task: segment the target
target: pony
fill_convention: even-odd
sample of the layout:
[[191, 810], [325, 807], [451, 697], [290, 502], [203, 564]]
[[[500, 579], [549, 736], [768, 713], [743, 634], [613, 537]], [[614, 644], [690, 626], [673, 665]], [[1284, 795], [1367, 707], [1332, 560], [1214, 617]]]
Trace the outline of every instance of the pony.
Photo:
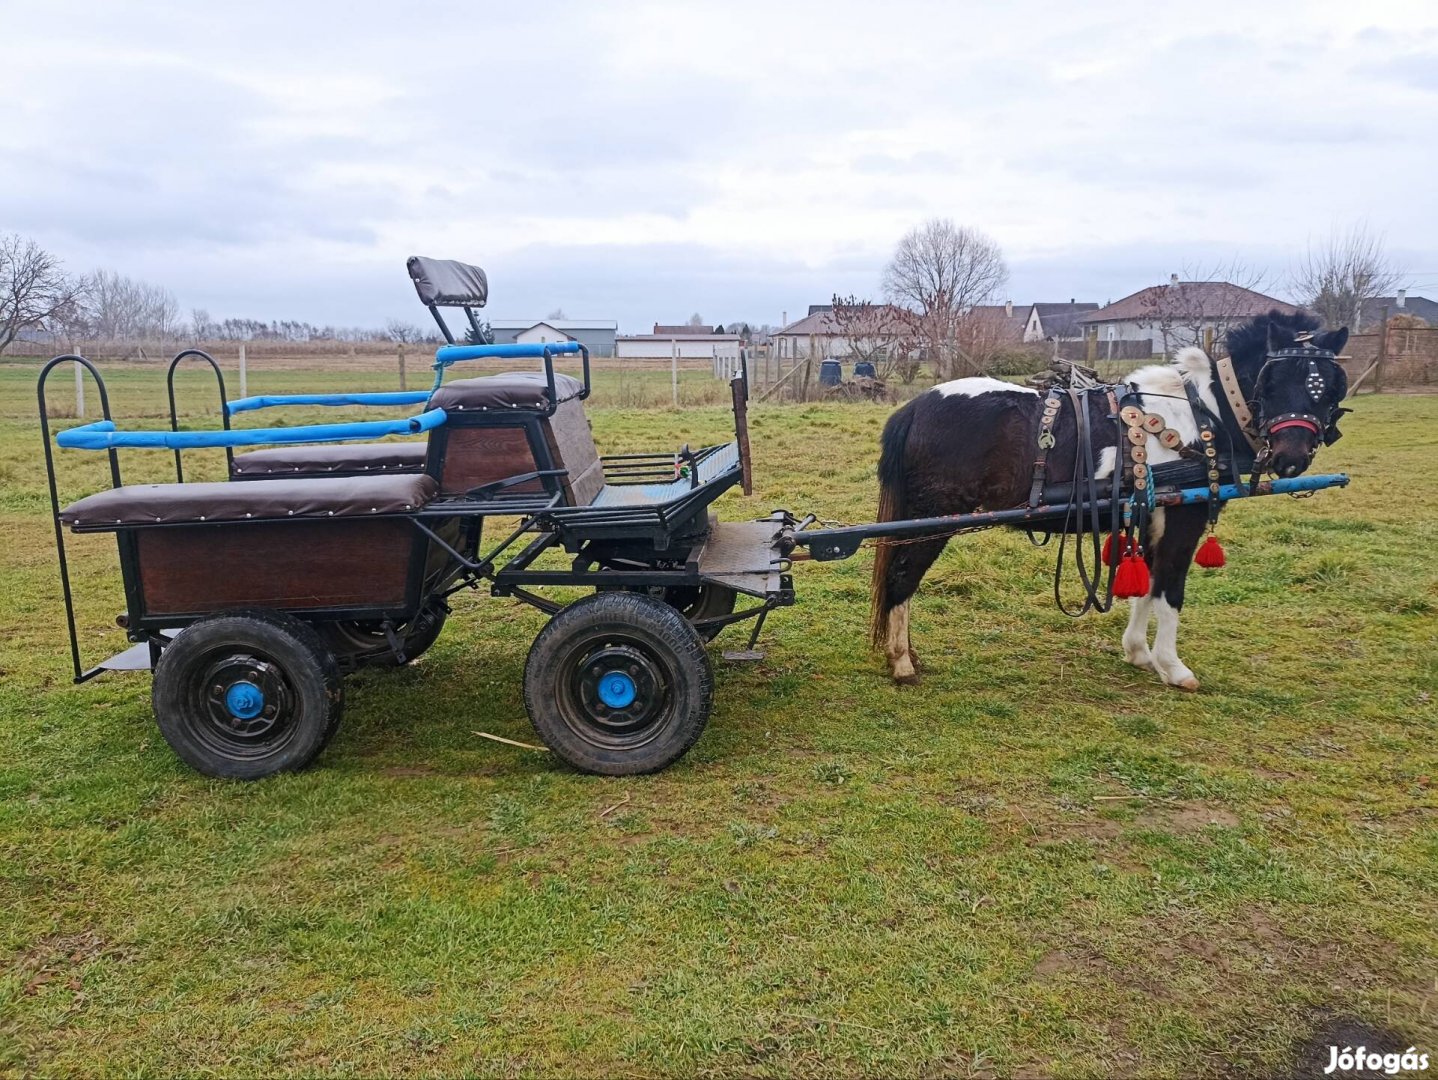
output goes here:
[[[1348, 380], [1331, 358], [1320, 363], [1273, 354], [1305, 345], [1336, 355], [1348, 340], [1347, 327], [1319, 334], [1320, 321], [1308, 312], [1283, 313], [1275, 309], [1227, 331], [1226, 344], [1242, 400], [1253, 417], [1243, 424], [1221, 383], [1219, 366], [1200, 348], [1182, 348], [1169, 362], [1141, 367], [1113, 390], [1120, 395], [1135, 393], [1144, 413], [1163, 417], [1165, 446], [1151, 430], [1145, 444], [1148, 467], [1202, 457], [1201, 427], [1188, 389], [1195, 390], [1217, 443], [1236, 472], [1294, 477], [1308, 468], [1320, 444], [1335, 442]], [[1030, 501], [1045, 398], [1037, 390], [983, 376], [947, 381], [921, 394], [891, 414], [881, 436], [879, 521], [897, 521], [1026, 506]], [[1199, 681], [1177, 653], [1177, 637], [1189, 566], [1210, 520], [1208, 505], [1155, 507], [1137, 536], [1151, 582], [1146, 594], [1132, 598], [1121, 647], [1128, 663], [1154, 672], [1167, 685], [1196, 691]], [[885, 653], [892, 678], [899, 684], [918, 683], [920, 667], [910, 639], [910, 600], [951, 534], [879, 544], [872, 572], [872, 644]], [[1079, 440], [1091, 446], [1088, 474], [1110, 485], [1128, 441], [1104, 394], [1087, 394], [1088, 431], [1080, 434], [1076, 406], [1058, 410], [1046, 462], [1048, 483], [1074, 483]], [[1151, 618], [1158, 626], [1151, 646], [1148, 637]]]

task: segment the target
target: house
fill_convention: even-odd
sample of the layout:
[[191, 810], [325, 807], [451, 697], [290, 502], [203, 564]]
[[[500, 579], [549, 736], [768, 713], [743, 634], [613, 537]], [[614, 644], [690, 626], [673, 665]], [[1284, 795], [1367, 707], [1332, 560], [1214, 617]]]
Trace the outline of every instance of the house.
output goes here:
[[542, 321], [514, 335], [514, 343], [537, 343], [544, 344], [570, 342], [578, 339], [553, 326], [548, 322]]
[[555, 317], [546, 319], [491, 320], [489, 324], [495, 344], [508, 344], [520, 342], [559, 341], [574, 340], [587, 347], [593, 357], [609, 357], [615, 355], [615, 341], [618, 327], [617, 320], [567, 319]]
[[1090, 302], [1078, 303], [1071, 299], [1068, 303], [1034, 303], [1029, 308], [1022, 341], [1030, 343], [1052, 340], [1064, 341], [1082, 339], [1083, 329], [1078, 320], [1083, 315], [1099, 308], [1099, 304]]
[[997, 346], [1004, 347], [1021, 345], [1027, 340], [1026, 335], [1028, 325], [1031, 320], [1031, 311], [1014, 305], [1011, 300], [1001, 305], [974, 305], [969, 311], [969, 319], [983, 330], [972, 329], [964, 337], [980, 337], [987, 346]]
[[784, 326], [769, 337], [777, 354], [783, 360], [809, 357], [820, 358], [843, 358], [855, 351], [855, 333], [877, 344], [888, 344], [906, 337], [908, 313], [892, 305], [876, 304], [871, 306], [872, 318], [865, 321], [871, 324], [845, 333], [834, 313], [831, 305], [811, 305], [807, 315]]
[[[739, 335], [718, 333], [709, 328], [688, 326], [678, 327], [665, 327], [655, 324], [656, 334], [618, 335], [616, 339], [616, 357], [637, 359], [705, 359], [709, 360], [722, 359], [737, 361], [740, 355], [741, 339]], [[658, 333], [662, 329], [676, 332]]]
[[1229, 326], [1275, 309], [1288, 314], [1297, 310], [1293, 305], [1227, 281], [1180, 281], [1175, 273], [1166, 285], [1151, 286], [1076, 318], [1090, 344], [1089, 357], [1105, 358], [1106, 354], [1129, 359], [1166, 355], [1186, 345], [1197, 345], [1209, 352]]
[[1385, 307], [1389, 318], [1402, 315], [1419, 318], [1430, 326], [1438, 327], [1438, 302], [1422, 297], [1407, 295], [1407, 290], [1399, 290], [1395, 297], [1381, 297], [1364, 301], [1361, 306], [1357, 325], [1351, 328], [1356, 333], [1376, 329], [1383, 318]]

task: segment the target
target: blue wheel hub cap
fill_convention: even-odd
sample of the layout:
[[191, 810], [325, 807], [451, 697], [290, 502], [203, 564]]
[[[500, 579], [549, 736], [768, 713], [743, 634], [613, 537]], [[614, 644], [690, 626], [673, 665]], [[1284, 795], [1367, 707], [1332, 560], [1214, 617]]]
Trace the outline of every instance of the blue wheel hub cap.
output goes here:
[[230, 713], [235, 717], [242, 720], [249, 720], [259, 716], [264, 707], [265, 699], [262, 690], [250, 681], [239, 681], [229, 686], [225, 693], [225, 704]]
[[612, 709], [623, 709], [632, 704], [637, 696], [635, 681], [628, 674], [618, 671], [610, 671], [599, 679], [597, 690], [598, 696], [604, 705]]

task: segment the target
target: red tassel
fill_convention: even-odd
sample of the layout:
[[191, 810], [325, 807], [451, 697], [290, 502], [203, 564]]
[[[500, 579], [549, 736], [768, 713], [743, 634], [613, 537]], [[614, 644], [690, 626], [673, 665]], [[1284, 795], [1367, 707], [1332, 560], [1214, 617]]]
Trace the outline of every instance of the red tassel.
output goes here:
[[1214, 534], [1209, 534], [1208, 538], [1200, 547], [1195, 556], [1195, 563], [1202, 568], [1220, 568], [1226, 565], [1226, 553]]
[[1143, 558], [1135, 553], [1129, 553], [1122, 558], [1114, 578], [1113, 595], [1117, 598], [1129, 598], [1142, 597], [1149, 592], [1151, 582], [1149, 570]]
[[[1131, 538], [1117, 534], [1110, 534], [1105, 540], [1102, 550], [1102, 559], [1105, 566], [1118, 566], [1121, 559], [1134, 552], [1134, 543]], [[1115, 553], [1115, 541], [1116, 537], [1118, 541], [1116, 557]]]

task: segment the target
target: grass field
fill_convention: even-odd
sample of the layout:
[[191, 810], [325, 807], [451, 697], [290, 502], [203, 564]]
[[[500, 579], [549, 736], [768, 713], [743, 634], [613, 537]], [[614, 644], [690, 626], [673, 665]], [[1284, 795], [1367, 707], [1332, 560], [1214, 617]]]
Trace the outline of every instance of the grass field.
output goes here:
[[[464, 596], [439, 643], [412, 668], [351, 677], [344, 727], [313, 770], [249, 785], [208, 780], [182, 767], [155, 732], [144, 675], [70, 686], [33, 408], [33, 366], [2, 364], [0, 381], [0, 1069], [17, 1073], [734, 1075], [1288, 1075], [1296, 1046], [1333, 1016], [1354, 1017], [1437, 1051], [1438, 659], [1438, 397], [1366, 397], [1318, 466], [1355, 475], [1349, 490], [1233, 506], [1223, 520], [1229, 567], [1193, 575], [1180, 648], [1204, 689], [1184, 695], [1121, 662], [1121, 616], [1064, 619], [1049, 600], [1051, 555], [1010, 534], [979, 534], [953, 542], [914, 605], [915, 641], [928, 667], [924, 687], [894, 688], [865, 644], [869, 558], [796, 568], [800, 604], [771, 618], [761, 664], [717, 665], [717, 706], [709, 730], [686, 760], [661, 775], [622, 781], [581, 776], [472, 732], [533, 741], [520, 700], [521, 665], [542, 617], [505, 601]], [[752, 418], [758, 493], [720, 501], [725, 518], [757, 517], [780, 505], [844, 521], [872, 520], [880, 406], [757, 406]], [[662, 449], [723, 438], [727, 412], [609, 409], [602, 378], [591, 413], [602, 450]], [[74, 545], [82, 643], [91, 661], [125, 645], [112, 620], [123, 605], [109, 537]], [[161, 368], [120, 369], [112, 383], [118, 416], [162, 412]], [[252, 374], [249, 391], [391, 387], [391, 374]], [[66, 499], [102, 486], [99, 458], [67, 453], [61, 480]], [[213, 419], [212, 387], [198, 373], [183, 382], [186, 413]], [[137, 451], [125, 465], [135, 479], [165, 479], [168, 455]], [[686, 387], [701, 401], [708, 375], [686, 372]]]

